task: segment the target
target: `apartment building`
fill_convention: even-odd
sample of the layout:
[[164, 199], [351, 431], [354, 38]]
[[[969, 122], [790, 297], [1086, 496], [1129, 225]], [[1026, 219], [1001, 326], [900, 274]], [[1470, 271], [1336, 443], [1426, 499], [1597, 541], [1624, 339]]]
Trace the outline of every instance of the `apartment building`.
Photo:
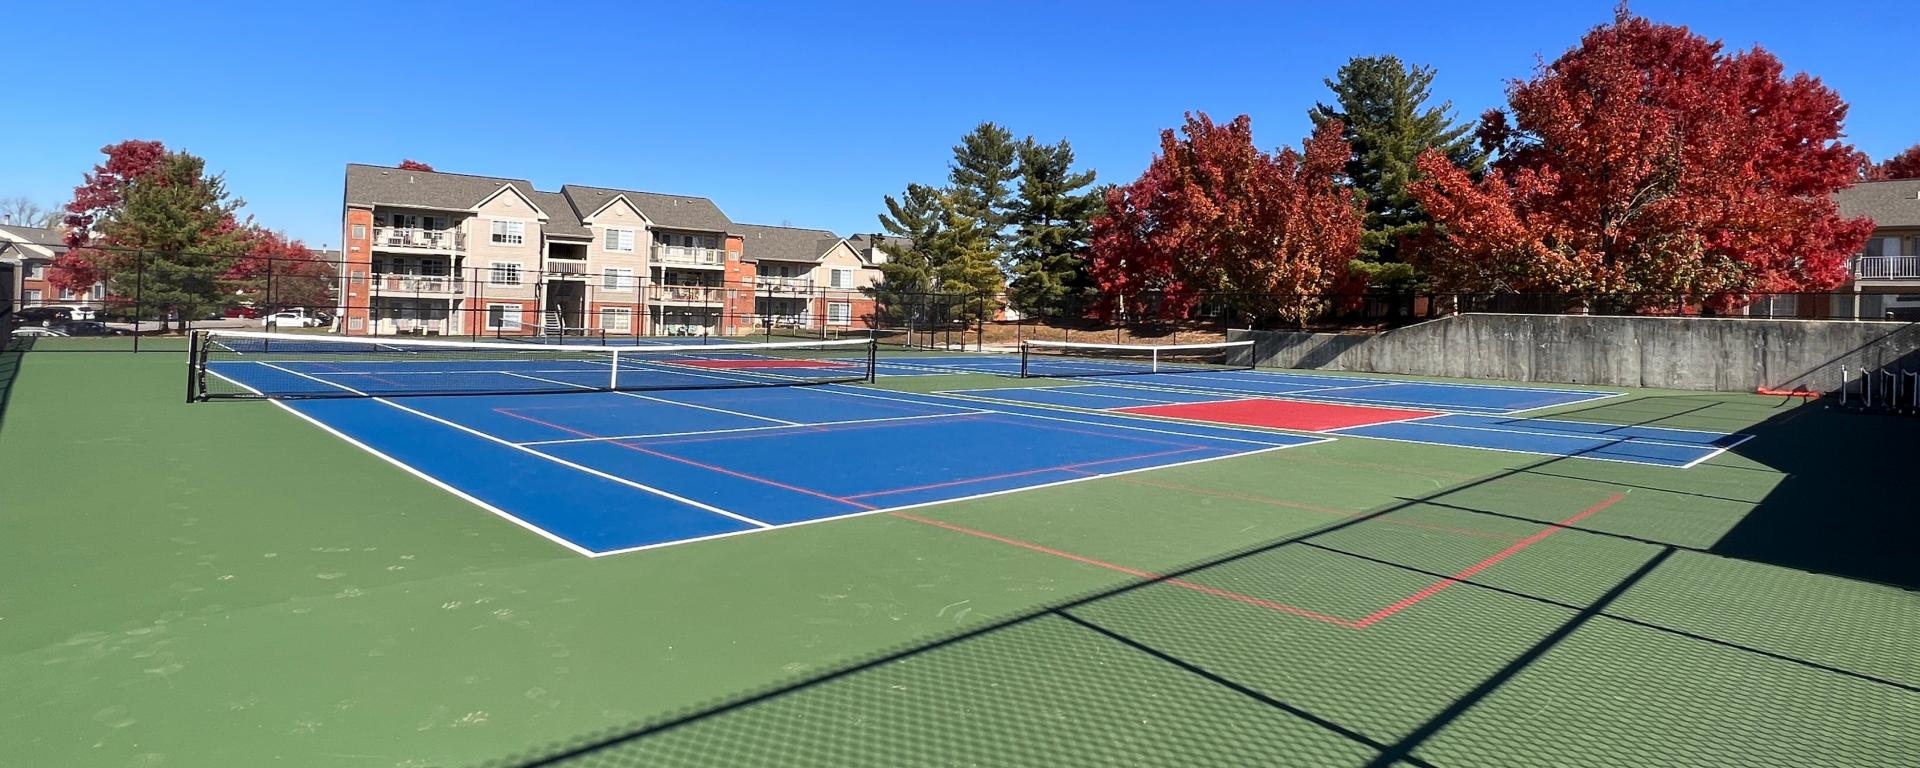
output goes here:
[[707, 198], [568, 185], [557, 191], [539, 191], [526, 180], [349, 164], [345, 174], [341, 332], [349, 334], [522, 334], [555, 330], [647, 335], [735, 334], [745, 331], [753, 307], [750, 291], [726, 290], [727, 285], [751, 285], [754, 275], [733, 223]]
[[47, 270], [54, 259], [66, 252], [65, 233], [61, 230], [0, 224], [0, 266], [0, 273], [11, 273], [0, 287], [16, 307], [61, 306], [100, 309], [107, 305], [107, 287], [103, 282], [79, 290], [58, 288], [47, 281]]
[[1920, 320], [1920, 179], [1858, 183], [1834, 195], [1841, 214], [1849, 218], [1864, 217], [1874, 220], [1875, 229], [1863, 251], [1854, 259], [1851, 282], [1833, 299], [1832, 316], [1868, 319]]
[[[802, 328], [869, 328], [874, 318], [874, 302], [863, 290], [880, 280], [876, 251], [866, 241], [843, 238], [824, 230], [765, 225], [735, 224], [734, 228], [743, 238], [745, 255], [754, 265], [754, 314], [763, 326]], [[884, 262], [884, 250], [879, 257]]]

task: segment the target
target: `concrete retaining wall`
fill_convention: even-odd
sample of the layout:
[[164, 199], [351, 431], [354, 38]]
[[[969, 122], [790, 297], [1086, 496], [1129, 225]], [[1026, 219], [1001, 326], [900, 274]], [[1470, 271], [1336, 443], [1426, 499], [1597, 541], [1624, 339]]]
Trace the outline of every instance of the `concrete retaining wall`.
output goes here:
[[1920, 325], [1901, 322], [1826, 321], [1484, 314], [1469, 314], [1444, 318], [1375, 335], [1357, 335], [1266, 331], [1232, 331], [1229, 339], [1255, 339], [1257, 364], [1264, 366], [1595, 385], [1751, 392], [1759, 387], [1836, 389], [1842, 364], [1854, 371], [1891, 365], [1920, 370]]

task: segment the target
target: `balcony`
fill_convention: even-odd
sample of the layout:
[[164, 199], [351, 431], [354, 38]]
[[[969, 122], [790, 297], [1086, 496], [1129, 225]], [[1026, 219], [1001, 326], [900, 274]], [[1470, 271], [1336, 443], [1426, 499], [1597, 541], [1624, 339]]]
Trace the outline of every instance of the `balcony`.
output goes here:
[[1863, 256], [1856, 259], [1854, 267], [1855, 278], [1862, 280], [1884, 279], [1895, 280], [1920, 280], [1920, 254], [1898, 254], [1887, 256]]
[[405, 249], [449, 253], [465, 251], [465, 233], [455, 229], [428, 229], [405, 227], [375, 227], [372, 247], [379, 249]]
[[725, 299], [726, 289], [721, 287], [672, 285], [653, 285], [648, 287], [647, 292], [650, 301], [658, 303], [689, 305], [719, 304]]
[[548, 275], [553, 277], [570, 278], [581, 278], [587, 275], [587, 262], [583, 260], [572, 260], [550, 259], [546, 262]]
[[656, 244], [650, 249], [650, 263], [664, 265], [710, 267], [718, 268], [724, 266], [727, 251], [720, 249], [689, 246], [669, 246]]
[[757, 276], [754, 281], [756, 287], [768, 289], [774, 292], [805, 292], [811, 289], [811, 282], [809, 278], [795, 277]]
[[452, 276], [375, 273], [372, 277], [371, 296], [393, 296], [397, 295], [435, 297], [449, 297], [462, 295], [465, 291], [464, 279]]

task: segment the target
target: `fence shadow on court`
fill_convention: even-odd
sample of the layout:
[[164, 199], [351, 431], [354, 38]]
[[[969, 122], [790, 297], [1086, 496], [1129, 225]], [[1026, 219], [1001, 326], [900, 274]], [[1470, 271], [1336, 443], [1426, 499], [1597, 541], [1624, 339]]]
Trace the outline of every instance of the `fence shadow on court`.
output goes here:
[[[1260, 764], [1278, 755], [1335, 752], [1366, 766], [1434, 768], [1414, 751], [1596, 617], [1675, 551], [1667, 546], [1586, 605], [1571, 605], [1463, 579], [1460, 583], [1570, 610], [1572, 616], [1544, 636], [1530, 641], [1476, 683], [1409, 723], [1401, 736], [1388, 742], [1368, 735], [1335, 717], [1256, 689], [1086, 615], [1105, 600], [1142, 598], [1156, 587], [1224, 567], [1287, 568], [1283, 555], [1309, 547], [1439, 579], [1453, 577], [1408, 565], [1344, 552], [1312, 541], [1468, 490], [1550, 468], [1571, 458], [1556, 455], [1389, 504], [1372, 511], [1055, 602], [1000, 620], [851, 661], [830, 671], [628, 727], [593, 734], [485, 764], [491, 768], [740, 764], [839, 766], [917, 764]], [[1148, 598], [1147, 624], [1174, 627], [1195, 621], [1178, 603]], [[1101, 653], [1122, 646], [1154, 662], [1129, 671]], [[1146, 732], [1139, 704], [1150, 706], [1164, 732]], [[1249, 649], [1248, 637], [1226, 637], [1221, 642]], [[1071, 723], [1053, 721], [1068, 710], [1076, 711]], [[1224, 698], [1199, 692], [1202, 688], [1235, 694]], [[1288, 662], [1262, 657], [1261, 663], [1310, 663], [1302, 658]]]

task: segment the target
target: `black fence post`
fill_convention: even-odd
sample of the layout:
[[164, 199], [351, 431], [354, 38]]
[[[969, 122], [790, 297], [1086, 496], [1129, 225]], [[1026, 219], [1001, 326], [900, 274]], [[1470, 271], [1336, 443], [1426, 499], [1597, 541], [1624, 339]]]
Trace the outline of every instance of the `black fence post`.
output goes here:
[[[135, 263], [135, 277], [133, 295], [134, 303], [133, 312], [134, 322], [132, 346], [133, 352], [137, 354], [140, 350], [140, 341], [143, 322], [142, 300], [144, 277], [144, 267], [145, 263], [144, 252], [137, 252]], [[190, 363], [192, 357], [190, 352]]]

